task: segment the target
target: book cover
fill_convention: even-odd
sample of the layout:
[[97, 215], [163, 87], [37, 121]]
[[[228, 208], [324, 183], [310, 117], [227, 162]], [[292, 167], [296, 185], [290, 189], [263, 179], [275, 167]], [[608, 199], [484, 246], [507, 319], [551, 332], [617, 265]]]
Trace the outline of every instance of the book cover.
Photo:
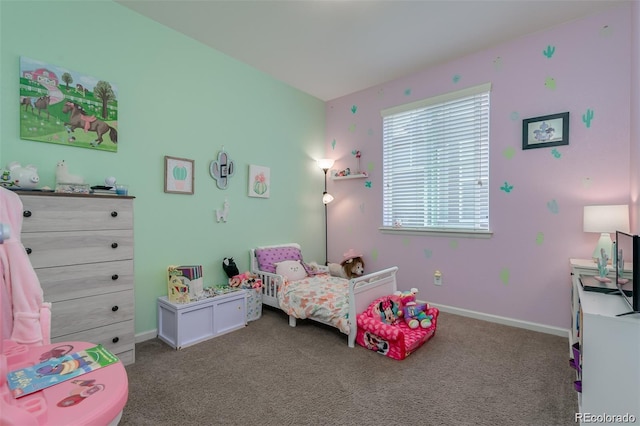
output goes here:
[[9, 372], [7, 378], [9, 388], [13, 397], [18, 398], [49, 387], [112, 364], [118, 361], [117, 357], [101, 345], [96, 346], [57, 358], [53, 358], [38, 364]]

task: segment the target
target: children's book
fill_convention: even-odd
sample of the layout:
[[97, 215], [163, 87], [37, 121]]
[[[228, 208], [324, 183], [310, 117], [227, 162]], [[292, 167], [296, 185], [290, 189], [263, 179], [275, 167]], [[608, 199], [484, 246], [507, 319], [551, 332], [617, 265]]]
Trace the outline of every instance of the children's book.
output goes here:
[[117, 357], [101, 345], [68, 354], [58, 358], [53, 358], [38, 364], [9, 372], [7, 378], [9, 388], [14, 398], [18, 398], [49, 387], [112, 364], [118, 361]]

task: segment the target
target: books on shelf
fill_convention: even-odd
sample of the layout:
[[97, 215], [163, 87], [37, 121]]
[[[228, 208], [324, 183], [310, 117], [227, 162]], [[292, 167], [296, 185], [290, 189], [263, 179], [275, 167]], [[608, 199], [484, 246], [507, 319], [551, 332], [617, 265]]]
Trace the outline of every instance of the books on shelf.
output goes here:
[[64, 355], [58, 358], [52, 358], [38, 364], [9, 372], [7, 376], [8, 386], [13, 397], [18, 398], [58, 384], [117, 362], [118, 358], [112, 353], [101, 345]]

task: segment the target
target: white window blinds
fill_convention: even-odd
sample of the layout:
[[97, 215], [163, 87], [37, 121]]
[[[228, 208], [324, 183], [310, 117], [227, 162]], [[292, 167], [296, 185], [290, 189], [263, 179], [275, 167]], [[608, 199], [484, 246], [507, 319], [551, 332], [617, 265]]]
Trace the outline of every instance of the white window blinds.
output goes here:
[[388, 109], [382, 111], [383, 123], [383, 227], [409, 228], [425, 230], [480, 231], [489, 231], [489, 131], [490, 83]]

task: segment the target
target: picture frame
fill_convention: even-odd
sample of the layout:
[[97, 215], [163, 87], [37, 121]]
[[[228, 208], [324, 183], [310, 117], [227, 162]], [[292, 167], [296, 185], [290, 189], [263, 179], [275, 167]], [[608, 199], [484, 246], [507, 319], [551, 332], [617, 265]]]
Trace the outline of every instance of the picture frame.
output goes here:
[[270, 198], [270, 168], [256, 165], [249, 165], [248, 194], [249, 197], [266, 198]]
[[522, 126], [522, 149], [544, 148], [569, 144], [569, 112], [548, 115], [532, 118], [524, 119]]
[[194, 195], [194, 160], [183, 158], [168, 156], [164, 156], [164, 163], [165, 172], [164, 183], [164, 193], [187, 194]]

